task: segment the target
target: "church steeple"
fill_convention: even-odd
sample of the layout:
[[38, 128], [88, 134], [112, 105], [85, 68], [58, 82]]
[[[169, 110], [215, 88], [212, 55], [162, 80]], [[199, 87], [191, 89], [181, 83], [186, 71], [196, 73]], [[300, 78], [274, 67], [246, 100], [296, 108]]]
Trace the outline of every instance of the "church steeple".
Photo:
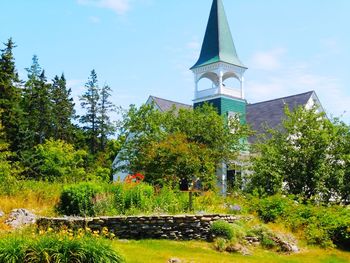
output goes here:
[[[193, 71], [195, 78], [195, 90], [194, 107], [200, 103], [219, 98], [219, 97], [237, 100], [244, 100], [244, 92], [243, 88], [244, 78], [243, 79], [244, 72], [248, 69], [243, 64], [238, 57], [234, 44], [229, 26], [222, 1], [223, 0], [213, 0], [209, 18], [199, 58], [195, 65], [190, 69]], [[201, 79], [209, 79], [212, 84], [211, 88], [207, 88], [203, 89], [200, 84]], [[235, 79], [238, 83], [232, 83], [231, 79]], [[220, 114], [225, 113], [220, 110], [219, 109]]]
[[231, 33], [225, 12], [223, 4], [221, 0], [214, 0], [212, 5], [208, 22], [204, 39], [201, 50], [200, 56], [197, 62], [191, 69], [207, 65], [218, 62], [223, 62], [237, 66], [245, 68], [245, 67], [239, 59], [236, 51]]

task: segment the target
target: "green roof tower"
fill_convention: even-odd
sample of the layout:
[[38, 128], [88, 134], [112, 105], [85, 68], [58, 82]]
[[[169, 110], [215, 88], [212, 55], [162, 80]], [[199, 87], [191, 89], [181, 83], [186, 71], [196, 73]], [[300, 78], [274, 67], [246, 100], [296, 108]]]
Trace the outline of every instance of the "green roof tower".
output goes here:
[[[242, 123], [246, 123], [246, 102], [244, 98], [243, 84], [244, 82], [244, 73], [247, 69], [240, 60], [237, 54], [223, 5], [222, 0], [213, 0], [209, 18], [199, 58], [195, 64], [191, 69], [195, 77], [195, 90], [194, 107], [199, 106], [206, 102], [214, 105], [218, 110], [219, 114], [226, 116], [233, 115], [239, 117]], [[210, 88], [202, 89], [200, 83], [202, 79], [209, 79], [212, 84]], [[231, 79], [237, 80], [231, 88]], [[230, 81], [230, 86], [226, 83]]]

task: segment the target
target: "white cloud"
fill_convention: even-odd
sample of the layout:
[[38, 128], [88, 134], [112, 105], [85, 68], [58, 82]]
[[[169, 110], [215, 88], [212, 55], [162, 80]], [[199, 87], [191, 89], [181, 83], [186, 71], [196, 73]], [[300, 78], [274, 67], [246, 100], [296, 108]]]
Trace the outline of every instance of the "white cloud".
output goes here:
[[286, 52], [286, 50], [282, 48], [277, 48], [272, 50], [259, 52], [255, 53], [252, 58], [250, 64], [252, 68], [270, 71], [276, 70], [281, 68], [282, 60], [283, 56]]
[[95, 6], [101, 8], [105, 8], [110, 9], [117, 13], [119, 15], [125, 14], [130, 8], [130, 0], [77, 0], [78, 4], [91, 6]]

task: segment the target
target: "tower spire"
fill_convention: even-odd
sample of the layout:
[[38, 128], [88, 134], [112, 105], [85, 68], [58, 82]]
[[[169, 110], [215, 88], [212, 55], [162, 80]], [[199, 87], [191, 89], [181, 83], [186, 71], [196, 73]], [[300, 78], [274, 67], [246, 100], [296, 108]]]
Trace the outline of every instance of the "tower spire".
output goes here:
[[[223, 0], [213, 0], [201, 51], [198, 61], [196, 63], [191, 69], [195, 76], [195, 93], [194, 104], [210, 100], [214, 98], [225, 97], [244, 100], [243, 78], [244, 72], [248, 69], [243, 64], [238, 57], [234, 44], [229, 26], [222, 1]], [[203, 89], [199, 82], [203, 79], [209, 79], [212, 83], [212, 87], [210, 88]], [[232, 83], [231, 79], [236, 79], [239, 83]]]
[[232, 36], [222, 1], [223, 0], [213, 0], [204, 39], [201, 50], [200, 56], [197, 62], [191, 69], [207, 65], [218, 62], [223, 62], [237, 66], [245, 68], [245, 67], [239, 59], [235, 48]]

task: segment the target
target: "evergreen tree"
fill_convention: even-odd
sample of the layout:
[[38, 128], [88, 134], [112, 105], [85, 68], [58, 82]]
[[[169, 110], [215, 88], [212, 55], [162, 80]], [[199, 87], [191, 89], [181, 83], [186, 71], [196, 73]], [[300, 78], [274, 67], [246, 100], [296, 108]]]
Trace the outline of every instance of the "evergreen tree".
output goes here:
[[99, 118], [98, 120], [99, 109], [100, 89], [98, 85], [98, 81], [96, 71], [92, 70], [88, 81], [85, 85], [86, 91], [80, 98], [82, 108], [86, 110], [86, 114], [81, 116], [80, 121], [84, 126], [82, 127], [86, 130], [90, 146], [90, 152], [94, 155], [97, 151], [98, 140], [99, 126]]
[[20, 132], [21, 116], [21, 111], [19, 103], [20, 101], [20, 90], [18, 87], [20, 83], [17, 72], [15, 66], [15, 60], [13, 54], [13, 50], [16, 46], [11, 37], [5, 45], [5, 48], [1, 50], [0, 65], [0, 109], [3, 113], [1, 118], [4, 128], [4, 133], [5, 139], [9, 144], [11, 151], [17, 151], [19, 143], [21, 137], [19, 136]]
[[75, 112], [74, 107], [75, 105], [71, 96], [71, 89], [67, 89], [66, 84], [66, 80], [64, 74], [62, 74], [61, 77], [55, 76], [52, 86], [50, 91], [52, 104], [53, 130], [53, 137], [57, 140], [64, 140], [68, 142], [72, 142], [73, 136], [73, 126], [72, 121], [75, 116]]
[[99, 122], [99, 126], [100, 146], [100, 150], [105, 151], [107, 143], [107, 139], [108, 135], [112, 135], [115, 130], [115, 126], [112, 122], [110, 118], [109, 113], [115, 111], [116, 109], [115, 105], [110, 101], [111, 93], [111, 89], [108, 85], [104, 85], [101, 90], [100, 96], [99, 109], [99, 117], [98, 115]]
[[52, 133], [52, 104], [50, 97], [51, 84], [47, 83], [47, 79], [45, 75], [45, 71], [41, 69], [40, 65], [39, 65], [37, 56], [34, 55], [31, 67], [26, 69], [28, 73], [28, 79], [25, 85], [23, 100], [23, 106], [26, 116], [26, 137], [25, 148], [29, 149], [36, 145], [44, 142], [44, 140], [50, 137]]

